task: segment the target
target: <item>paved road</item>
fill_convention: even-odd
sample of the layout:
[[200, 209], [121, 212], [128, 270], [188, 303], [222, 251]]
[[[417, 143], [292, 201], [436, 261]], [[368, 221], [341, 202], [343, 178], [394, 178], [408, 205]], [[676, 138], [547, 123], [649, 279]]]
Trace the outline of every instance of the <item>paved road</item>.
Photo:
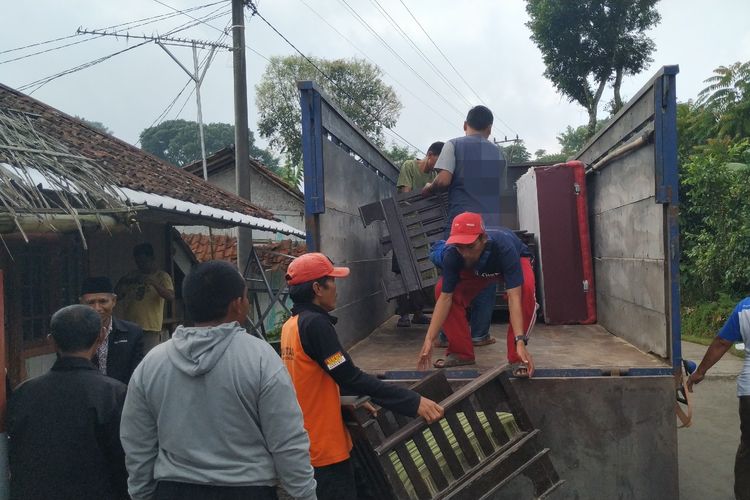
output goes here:
[[[678, 430], [680, 487], [681, 500], [733, 500], [733, 473], [734, 459], [739, 441], [739, 428], [738, 401], [736, 395], [736, 377], [742, 365], [742, 359], [727, 354], [709, 373], [705, 381], [696, 387], [693, 396], [694, 409], [693, 424], [690, 428]], [[694, 344], [683, 343], [683, 358], [700, 362], [706, 347]]]

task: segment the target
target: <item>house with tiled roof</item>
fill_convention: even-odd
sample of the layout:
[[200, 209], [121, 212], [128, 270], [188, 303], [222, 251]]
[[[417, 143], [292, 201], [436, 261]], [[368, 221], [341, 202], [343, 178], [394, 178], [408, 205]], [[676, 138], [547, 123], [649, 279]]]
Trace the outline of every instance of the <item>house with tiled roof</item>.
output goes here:
[[[296, 186], [292, 186], [256, 159], [251, 158], [249, 175], [250, 187], [250, 200], [271, 212], [275, 218], [303, 232], [305, 231], [304, 212], [304, 195]], [[235, 155], [234, 144], [228, 146], [210, 155], [207, 159], [207, 169], [208, 182], [225, 190], [235, 190]], [[266, 242], [282, 238], [281, 234], [253, 230], [253, 241]], [[201, 159], [183, 168], [198, 177], [202, 178], [204, 174]]]
[[9, 376], [14, 384], [47, 370], [56, 355], [47, 339], [50, 315], [60, 307], [77, 302], [81, 283], [86, 276], [107, 276], [114, 282], [133, 268], [132, 248], [145, 241], [153, 244], [159, 266], [173, 277], [177, 298], [166, 306], [164, 329], [169, 330], [182, 320], [180, 293], [181, 280], [196, 259], [189, 253], [176, 228], [187, 226], [227, 229], [239, 226], [284, 237], [304, 238], [304, 231], [280, 220], [258, 202], [252, 203], [165, 162], [134, 146], [91, 127], [79, 120], [11, 88], [0, 85], [0, 267], [4, 291], [1, 295], [5, 333]]

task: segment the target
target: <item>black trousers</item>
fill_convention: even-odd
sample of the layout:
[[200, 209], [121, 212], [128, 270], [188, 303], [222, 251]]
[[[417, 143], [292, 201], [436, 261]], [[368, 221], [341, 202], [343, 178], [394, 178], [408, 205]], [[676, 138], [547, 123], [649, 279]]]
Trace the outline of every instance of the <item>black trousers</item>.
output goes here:
[[357, 500], [357, 491], [354, 467], [350, 458], [345, 461], [321, 467], [314, 467], [314, 476], [317, 483], [316, 492], [318, 500]]
[[238, 487], [194, 484], [168, 481], [159, 481], [156, 488], [155, 500], [277, 500], [277, 496], [275, 487], [265, 486], [236, 486]]
[[740, 442], [736, 457], [735, 466], [735, 496], [737, 500], [750, 500], [750, 396], [741, 396], [739, 399], [739, 405], [741, 436]]

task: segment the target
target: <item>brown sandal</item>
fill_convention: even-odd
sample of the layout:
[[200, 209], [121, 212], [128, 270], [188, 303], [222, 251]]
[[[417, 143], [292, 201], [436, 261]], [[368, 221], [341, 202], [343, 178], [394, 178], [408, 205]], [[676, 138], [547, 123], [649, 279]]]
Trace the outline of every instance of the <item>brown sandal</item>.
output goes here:
[[440, 359], [436, 360], [433, 364], [434, 367], [439, 369], [443, 368], [447, 368], [459, 366], [472, 365], [476, 363], [475, 358], [468, 359], [464, 359], [459, 357], [454, 354], [448, 354], [445, 359]]
[[472, 342], [475, 347], [491, 345], [496, 343], [497, 341], [495, 338], [491, 336], [479, 341], [474, 341]]

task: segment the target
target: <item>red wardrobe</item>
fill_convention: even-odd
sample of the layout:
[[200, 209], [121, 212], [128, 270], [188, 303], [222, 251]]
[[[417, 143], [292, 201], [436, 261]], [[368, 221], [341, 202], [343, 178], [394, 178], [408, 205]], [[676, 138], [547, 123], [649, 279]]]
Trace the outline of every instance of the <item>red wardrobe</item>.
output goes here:
[[520, 229], [533, 233], [537, 241], [539, 258], [541, 303], [545, 322], [549, 324], [590, 324], [596, 322], [596, 309], [588, 215], [584, 163], [572, 161], [566, 163], [531, 169], [517, 181], [518, 209]]

